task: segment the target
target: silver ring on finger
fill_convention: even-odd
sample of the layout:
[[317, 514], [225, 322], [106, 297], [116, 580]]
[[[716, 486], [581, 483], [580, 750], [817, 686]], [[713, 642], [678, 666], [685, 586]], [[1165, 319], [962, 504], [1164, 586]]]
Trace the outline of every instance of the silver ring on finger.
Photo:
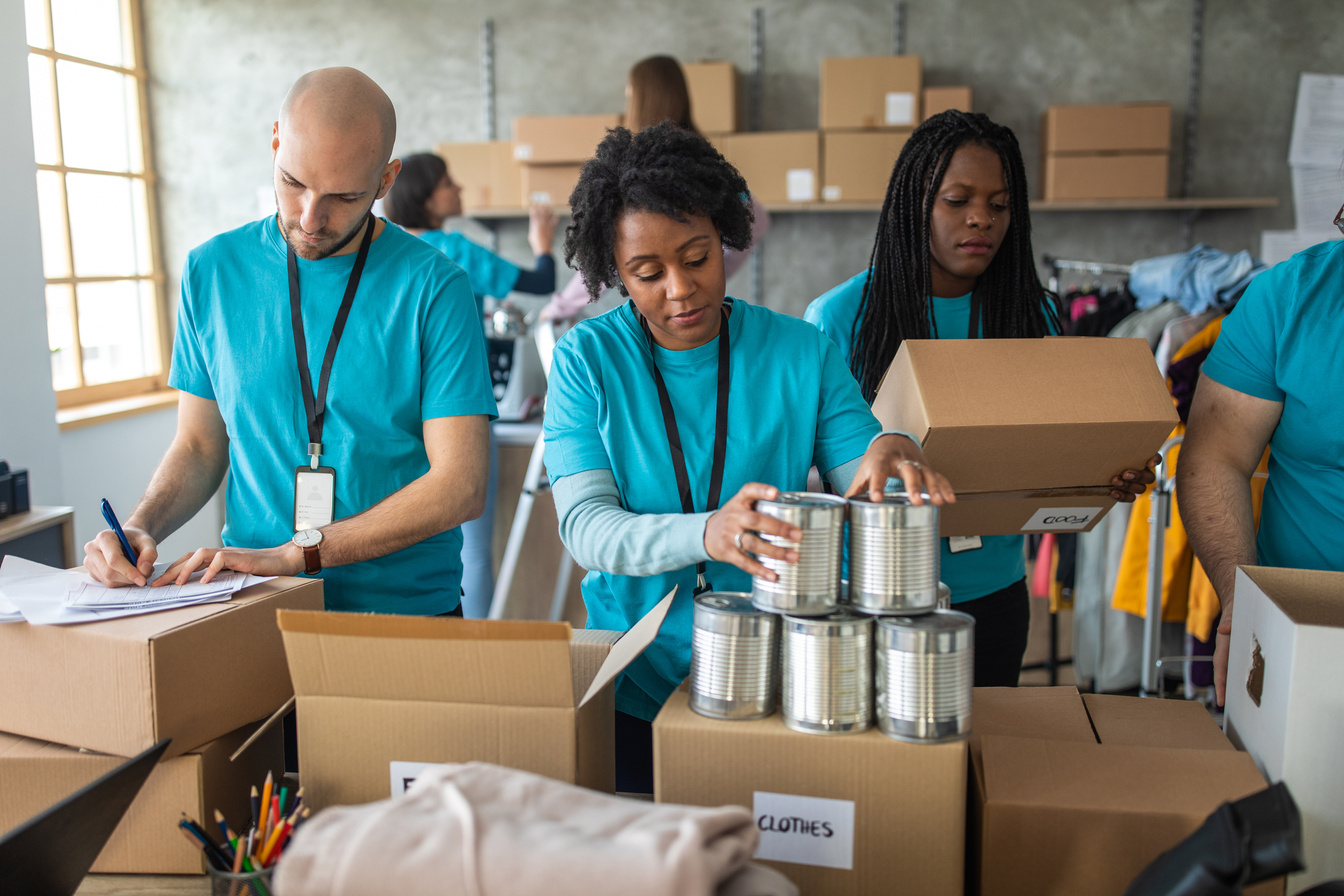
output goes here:
[[922, 464], [916, 461], [908, 459], [903, 459], [897, 464], [896, 471], [899, 475], [901, 468], [907, 465], [912, 466], [918, 470], [922, 470]]
[[743, 535], [746, 534], [746, 530], [740, 530], [734, 537], [734, 544], [738, 551], [745, 553], [745, 549], [742, 542]]

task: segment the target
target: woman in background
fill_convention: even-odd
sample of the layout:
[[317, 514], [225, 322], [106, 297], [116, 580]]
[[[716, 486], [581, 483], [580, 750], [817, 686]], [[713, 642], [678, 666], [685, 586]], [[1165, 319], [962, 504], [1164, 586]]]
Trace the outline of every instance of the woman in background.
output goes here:
[[[671, 56], [653, 56], [640, 61], [631, 68], [627, 76], [625, 127], [634, 133], [668, 120], [683, 129], [700, 134], [694, 124], [689, 93], [680, 63]], [[542, 309], [541, 318], [561, 321], [573, 318], [588, 304], [596, 299], [590, 296], [581, 275], [576, 274], [565, 287]], [[753, 214], [750, 247], [742, 250], [724, 249], [726, 276], [730, 278], [744, 265], [752, 250], [769, 228], [770, 216], [764, 206], [752, 197], [750, 201]]]

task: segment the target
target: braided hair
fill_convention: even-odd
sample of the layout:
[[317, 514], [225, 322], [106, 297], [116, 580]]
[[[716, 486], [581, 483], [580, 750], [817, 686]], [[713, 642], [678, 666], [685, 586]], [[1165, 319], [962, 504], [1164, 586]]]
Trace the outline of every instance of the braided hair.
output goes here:
[[931, 292], [930, 233], [935, 198], [954, 152], [964, 145], [978, 145], [995, 151], [1001, 160], [1009, 198], [1010, 223], [1001, 246], [974, 288], [983, 309], [983, 335], [988, 338], [1037, 337], [1060, 331], [1061, 306], [1057, 297], [1047, 292], [1038, 279], [1031, 242], [1025, 168], [1017, 139], [1009, 128], [993, 123], [986, 115], [952, 110], [934, 115], [914, 130], [895, 163], [882, 209], [858, 316], [853, 325], [849, 364], [869, 403], [874, 399], [881, 380], [905, 338], [937, 338], [929, 297]]
[[618, 274], [614, 251], [617, 222], [626, 211], [650, 211], [683, 222], [690, 216], [708, 216], [718, 231], [723, 246], [741, 251], [750, 246], [753, 215], [744, 178], [705, 138], [668, 120], [633, 134], [623, 126], [611, 130], [597, 148], [595, 157], [586, 163], [570, 199], [572, 222], [566, 229], [565, 263], [580, 270], [589, 295], [596, 300], [606, 285], [616, 285], [623, 297], [628, 294]]

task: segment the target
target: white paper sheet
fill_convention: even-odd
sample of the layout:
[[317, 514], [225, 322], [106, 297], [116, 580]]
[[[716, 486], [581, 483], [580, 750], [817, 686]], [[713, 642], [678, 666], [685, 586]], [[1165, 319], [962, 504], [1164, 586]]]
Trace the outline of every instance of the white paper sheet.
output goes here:
[[1290, 146], [1289, 163], [1293, 165], [1338, 168], [1344, 159], [1344, 75], [1302, 73], [1300, 77]]

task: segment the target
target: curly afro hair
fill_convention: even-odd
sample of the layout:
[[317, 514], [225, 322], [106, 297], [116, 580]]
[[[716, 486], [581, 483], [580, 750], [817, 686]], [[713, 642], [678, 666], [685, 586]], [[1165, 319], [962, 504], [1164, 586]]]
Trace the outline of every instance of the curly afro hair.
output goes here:
[[590, 297], [596, 299], [607, 285], [615, 285], [623, 296], [628, 295], [617, 272], [614, 249], [617, 222], [627, 210], [650, 211], [684, 222], [691, 216], [710, 217], [725, 247], [741, 251], [750, 246], [753, 215], [744, 178], [706, 139], [667, 120], [634, 134], [622, 126], [611, 130], [598, 146], [595, 157], [586, 163], [570, 199], [572, 222], [566, 229], [565, 262], [580, 271]]

